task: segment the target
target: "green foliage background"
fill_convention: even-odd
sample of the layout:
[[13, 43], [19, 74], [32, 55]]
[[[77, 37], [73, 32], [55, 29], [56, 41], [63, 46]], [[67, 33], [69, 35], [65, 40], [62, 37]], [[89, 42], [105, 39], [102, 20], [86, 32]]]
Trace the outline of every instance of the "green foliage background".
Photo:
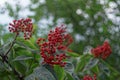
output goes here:
[[[120, 19], [120, 1], [118, 0], [69, 0], [43, 0], [43, 2], [40, 1], [42, 0], [30, 0], [31, 3], [26, 7], [23, 8], [21, 4], [19, 4], [21, 0], [14, 0], [15, 2], [15, 6], [13, 6], [7, 2], [5, 4], [6, 11], [8, 11], [9, 16], [15, 19], [23, 18], [23, 16], [19, 15], [20, 12], [26, 10], [24, 9], [28, 9], [32, 12], [34, 12], [34, 15], [28, 15], [25, 17], [29, 17], [33, 19], [34, 23], [34, 32], [33, 36], [31, 40], [26, 42], [20, 38], [18, 43], [19, 45], [15, 45], [12, 51], [13, 55], [12, 57], [16, 58], [18, 56], [16, 55], [21, 55], [23, 54], [30, 57], [26, 59], [33, 59], [33, 57], [37, 57], [39, 60], [39, 55], [35, 56], [34, 54], [39, 53], [39, 49], [35, 42], [38, 37], [43, 36], [41, 37], [46, 37], [47, 32], [53, 27], [60, 24], [64, 23], [68, 27], [68, 31], [70, 31], [72, 36], [73, 36], [74, 40], [73, 44], [70, 47], [73, 51], [77, 53], [75, 56], [78, 54], [81, 55], [90, 48], [95, 47], [102, 44], [105, 40], [109, 41], [112, 48], [112, 53], [108, 59], [107, 60], [106, 59], [104, 64], [109, 65], [110, 71], [110, 75], [108, 71], [108, 73], [103, 76], [103, 74], [101, 80], [115, 80], [120, 79], [119, 75], [120, 69], [120, 64], [119, 66], [120, 60], [120, 23], [119, 25]], [[0, 46], [7, 43], [12, 40], [14, 35], [8, 32], [7, 28], [5, 26], [9, 24], [0, 24]], [[73, 59], [70, 60], [75, 64], [76, 63], [75, 71], [78, 72], [81, 71], [83, 66], [84, 66], [85, 62], [82, 63]], [[33, 68], [38, 65], [39, 62], [37, 62], [38, 60], [34, 60], [35, 64], [30, 68]], [[29, 60], [26, 64], [21, 64], [21, 62], [17, 63], [23, 67], [28, 64], [29, 64]], [[111, 14], [115, 16], [112, 19], [108, 17]], [[30, 73], [25, 73], [20, 70], [22, 74], [28, 75]], [[42, 23], [42, 20], [44, 20], [48, 23]], [[110, 7], [112, 6], [109, 4], [114, 4], [115, 6]], [[109, 9], [114, 10], [111, 12], [109, 12]], [[24, 46], [23, 44], [20, 43], [24, 41]], [[30, 54], [33, 53], [32, 58]], [[105, 75], [109, 75], [108, 76], [107, 79]], [[27, 14], [24, 11], [23, 14]], [[0, 15], [4, 15], [1, 12]], [[87, 56], [86, 58], [82, 58], [87, 60]], [[13, 60], [17, 62], [17, 59]], [[113, 69], [113, 73], [111, 75], [111, 73]], [[96, 69], [97, 71], [97, 67], [95, 65]], [[18, 46], [22, 45], [23, 47]], [[27, 72], [27, 68], [22, 68], [26, 69]], [[13, 62], [12, 64], [15, 66]], [[82, 67], [78, 67], [81, 66], [82, 64]], [[37, 5], [36, 6], [36, 7], [33, 6]], [[25, 46], [25, 45], [27, 45], [29, 46]], [[25, 50], [27, 49], [28, 51]], [[83, 57], [85, 56], [84, 54]], [[93, 72], [94, 74], [94, 69]]]

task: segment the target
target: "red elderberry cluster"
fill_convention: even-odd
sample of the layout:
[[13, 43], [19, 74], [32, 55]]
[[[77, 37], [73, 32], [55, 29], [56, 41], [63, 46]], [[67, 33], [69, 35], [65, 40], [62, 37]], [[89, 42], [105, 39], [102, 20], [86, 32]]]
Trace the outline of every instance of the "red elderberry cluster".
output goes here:
[[59, 65], [63, 67], [64, 65], [65, 67], [66, 62], [63, 62], [64, 58], [65, 60], [66, 58], [67, 57], [65, 53], [68, 49], [68, 47], [73, 41], [72, 37], [68, 34], [66, 33], [66, 29], [62, 24], [60, 27], [56, 27], [55, 30], [51, 30], [48, 35], [46, 42], [45, 40], [46, 39], [40, 38], [37, 40], [37, 44], [41, 47], [40, 48], [41, 53], [40, 51], [41, 56], [43, 59], [43, 63], [48, 64], [53, 66], [54, 65]]
[[97, 80], [96, 77], [96, 75], [94, 75], [94, 77], [89, 76], [91, 75], [88, 75], [84, 76], [83, 80]]
[[98, 46], [98, 47], [92, 49], [91, 52], [95, 57], [101, 57], [102, 59], [106, 59], [111, 53], [112, 51], [110, 46], [108, 42], [106, 40], [102, 46]]
[[19, 34], [19, 32], [23, 32], [24, 33], [24, 37], [25, 39], [29, 39], [32, 35], [33, 26], [32, 21], [30, 18], [25, 18], [27, 19], [14, 20], [13, 23], [8, 24], [10, 25], [9, 30], [9, 31], [17, 34], [18, 36]]

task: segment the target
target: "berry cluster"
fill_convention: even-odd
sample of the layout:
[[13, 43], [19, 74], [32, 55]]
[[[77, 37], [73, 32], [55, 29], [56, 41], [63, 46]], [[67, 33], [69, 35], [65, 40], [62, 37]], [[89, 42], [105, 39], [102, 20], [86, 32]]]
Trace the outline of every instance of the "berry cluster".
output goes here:
[[60, 27], [56, 27], [55, 30], [51, 30], [48, 35], [46, 42], [45, 39], [41, 38], [40, 37], [37, 41], [37, 43], [40, 47], [40, 49], [41, 53], [40, 51], [41, 56], [43, 59], [43, 63], [45, 63], [51, 65], [59, 65], [63, 67], [64, 65], [65, 67], [66, 62], [63, 62], [64, 58], [65, 60], [67, 56], [66, 57], [65, 51], [69, 50], [68, 49], [68, 47], [73, 41], [72, 37], [68, 34], [66, 33], [66, 29], [62, 24]]
[[108, 42], [106, 40], [102, 46], [98, 46], [98, 47], [92, 49], [91, 52], [95, 57], [101, 57], [102, 59], [106, 59], [111, 53], [112, 51], [110, 46]]
[[88, 75], [84, 76], [83, 80], [97, 80], [96, 77], [96, 75], [94, 75], [94, 77], [89, 76], [91, 75]]
[[9, 31], [17, 34], [18, 36], [19, 34], [19, 32], [23, 32], [24, 33], [24, 37], [25, 39], [29, 39], [31, 37], [33, 28], [33, 25], [31, 21], [33, 21], [29, 18], [26, 19], [14, 20], [13, 23], [8, 24], [10, 25], [9, 30]]

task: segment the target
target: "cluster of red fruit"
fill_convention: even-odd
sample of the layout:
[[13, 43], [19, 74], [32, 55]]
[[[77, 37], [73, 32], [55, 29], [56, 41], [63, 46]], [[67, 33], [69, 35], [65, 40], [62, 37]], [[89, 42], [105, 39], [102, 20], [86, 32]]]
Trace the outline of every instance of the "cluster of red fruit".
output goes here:
[[[52, 66], [55, 65], [61, 65], [59, 66], [64, 67], [66, 63], [67, 62], [62, 61], [67, 58], [66, 51], [69, 51], [68, 47], [73, 41], [72, 37], [66, 32], [66, 28], [62, 25], [60, 27], [56, 27], [55, 30], [51, 30], [48, 35], [47, 40], [42, 38], [39, 38], [37, 41], [37, 43], [40, 47], [40, 52], [42, 59], [43, 57], [43, 62], [44, 64], [48, 64]], [[13, 23], [10, 23], [9, 31], [17, 34], [18, 36], [20, 32], [23, 32], [24, 33], [24, 37], [25, 39], [29, 39], [32, 35], [33, 27], [32, 20], [29, 18], [26, 19], [14, 20]], [[91, 52], [95, 57], [101, 57], [102, 59], [106, 59], [111, 53], [112, 51], [110, 46], [108, 42], [106, 41], [105, 41], [102, 46], [98, 46], [98, 47], [92, 49]], [[96, 80], [96, 75], [93, 76], [95, 77], [92, 77], [88, 75], [87, 75], [85, 76], [84, 76], [83, 80]]]
[[23, 32], [24, 33], [24, 37], [25, 39], [29, 39], [31, 37], [33, 28], [33, 25], [31, 21], [33, 21], [29, 18], [25, 18], [27, 19], [14, 20], [13, 23], [8, 24], [10, 25], [9, 30], [9, 31], [17, 34], [18, 36], [19, 34], [19, 32]]
[[51, 30], [48, 35], [46, 42], [45, 39], [41, 38], [40, 37], [37, 41], [37, 43], [40, 47], [40, 49], [41, 53], [40, 51], [41, 56], [43, 59], [43, 63], [45, 63], [51, 65], [59, 65], [63, 67], [64, 65], [65, 67], [66, 62], [63, 62], [64, 58], [65, 60], [66, 58], [67, 57], [65, 53], [68, 49], [68, 47], [73, 41], [72, 37], [68, 34], [66, 33], [66, 29], [62, 24], [60, 27], [56, 27], [55, 30]]
[[94, 75], [94, 77], [89, 76], [91, 75], [88, 75], [84, 76], [83, 80], [97, 80], [96, 77], [96, 75]]
[[108, 42], [106, 40], [102, 46], [98, 46], [98, 47], [92, 49], [91, 52], [95, 57], [101, 57], [102, 59], [106, 59], [111, 53], [112, 51], [110, 46]]

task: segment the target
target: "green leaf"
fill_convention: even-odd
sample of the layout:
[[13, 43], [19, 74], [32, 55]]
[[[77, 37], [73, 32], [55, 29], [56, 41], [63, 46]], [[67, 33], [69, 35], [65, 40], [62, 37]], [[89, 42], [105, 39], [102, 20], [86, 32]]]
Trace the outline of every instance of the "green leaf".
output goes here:
[[[120, 72], [110, 65], [104, 60], [100, 59], [100, 61], [99, 66], [98, 64], [101, 74], [101, 76], [99, 78], [101, 79], [102, 74], [103, 76], [104, 74], [105, 79], [109, 78], [109, 80], [119, 80], [120, 78], [120, 77], [118, 77], [120, 74]], [[111, 77], [111, 75], [112, 75], [112, 76]]]
[[83, 70], [84, 71], [89, 70], [95, 66], [96, 66], [99, 61], [97, 58], [91, 58], [87, 64], [85, 66]]
[[72, 63], [68, 62], [67, 62], [64, 68], [66, 72], [70, 73], [71, 75], [74, 71], [74, 67]]
[[[75, 80], [79, 80], [79, 79], [75, 73], [74, 72], [74, 65], [72, 63], [68, 62], [67, 62], [64, 68], [67, 73], [68, 79], [69, 80], [70, 77], [73, 77], [70, 79]], [[68, 74], [69, 74], [69, 75], [68, 76]]]
[[76, 74], [74, 73], [73, 72], [72, 76], [74, 80], [80, 80]]
[[79, 57], [80, 58], [75, 69], [75, 70], [77, 73], [81, 71], [83, 71], [84, 67], [88, 62], [92, 56], [88, 54], [86, 54]]
[[98, 65], [95, 65], [91, 70], [92, 72], [97, 74], [98, 73], [100, 72]]
[[112, 79], [105, 74], [106, 73], [100, 72], [99, 79], [100, 80], [115, 80], [117, 79]]
[[27, 80], [36, 80], [35, 77], [35, 76], [36, 75], [32, 74], [28, 76], [24, 79]]
[[37, 67], [31, 75], [25, 78], [25, 80], [57, 80], [54, 76], [46, 67], [47, 66], [40, 66], [42, 67]]
[[4, 36], [2, 38], [4, 43], [14, 40], [13, 39], [14, 34], [10, 33], [12, 34], [9, 33], [8, 33], [4, 34]]
[[30, 51], [33, 53], [39, 53], [39, 50], [33, 49], [32, 50], [29, 46], [28, 48], [28, 45], [26, 45], [23, 43], [19, 41], [16, 41], [17, 44], [21, 46]]
[[80, 55], [78, 53], [72, 52], [67, 52], [68, 55], [74, 57], [79, 57]]
[[5, 50], [4, 52], [3, 48], [0, 48], [0, 53], [1, 55], [4, 54]]
[[24, 55], [20, 56], [18, 56], [12, 61], [20, 61], [33, 59], [33, 57], [29, 57]]
[[110, 71], [108, 67], [104, 64], [103, 63], [99, 63], [99, 67], [101, 71], [102, 71], [108, 76], [110, 76]]
[[47, 71], [50, 71], [55, 78], [57, 80], [58, 80], [58, 79], [54, 70], [53, 66], [49, 65], [50, 64], [41, 65], [44, 67], [47, 69], [49, 70]]
[[72, 76], [68, 73], [66, 73], [66, 79], [64, 80], [74, 80]]
[[10, 74], [7, 70], [2, 70], [4, 71], [0, 71], [0, 76], [0, 80], [3, 80], [1, 78], [2, 78]]
[[5, 67], [3, 62], [1, 60], [0, 62], [0, 71], [4, 69]]
[[9, 48], [10, 44], [10, 42], [9, 42], [5, 44], [0, 47], [0, 53], [1, 55], [5, 53]]
[[56, 65], [55, 67], [54, 65], [54, 69], [57, 76], [59, 80], [64, 80], [65, 74], [64, 69], [61, 67]]
[[16, 56], [21, 55], [31, 56], [33, 54], [28, 50], [27, 50], [24, 48], [18, 45], [15, 45], [14, 49]]
[[[103, 64], [106, 68], [110, 68], [109, 69], [112, 73], [112, 74], [119, 75], [120, 75], [120, 73], [117, 69], [116, 71], [116, 68], [114, 68], [106, 62], [104, 60], [100, 59], [102, 65]], [[113, 72], [114, 72], [115, 73], [113, 73]]]
[[16, 70], [22, 74], [25, 75], [26, 73], [27, 68], [24, 62], [20, 61], [17, 61], [13, 63]]
[[29, 48], [33, 49], [37, 49], [37, 47], [33, 44], [34, 43], [29, 40], [25, 40], [22, 38], [17, 38], [17, 43], [21, 44], [19, 45], [23, 45], [23, 44], [28, 46]]

